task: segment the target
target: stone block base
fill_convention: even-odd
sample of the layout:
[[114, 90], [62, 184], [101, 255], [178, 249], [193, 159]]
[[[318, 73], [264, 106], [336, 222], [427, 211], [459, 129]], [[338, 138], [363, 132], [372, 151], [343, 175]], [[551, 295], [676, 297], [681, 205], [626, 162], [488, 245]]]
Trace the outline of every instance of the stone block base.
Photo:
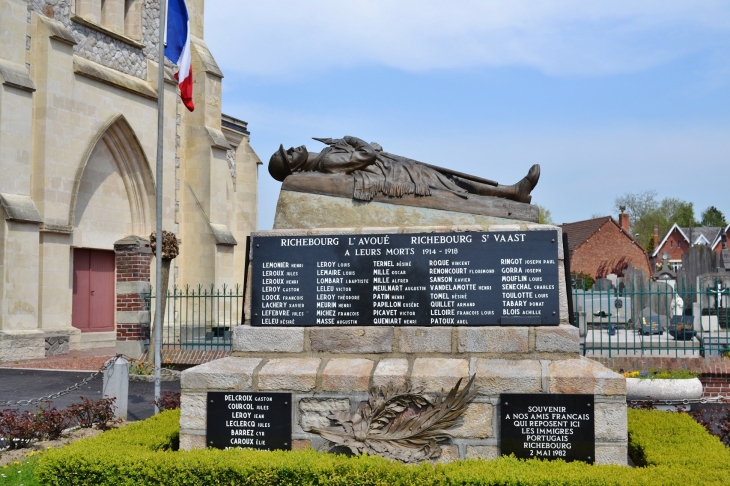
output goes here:
[[[463, 416], [463, 423], [452, 430], [453, 438], [450, 443], [443, 444], [441, 461], [474, 458], [492, 459], [498, 457], [500, 444], [499, 417], [501, 393], [585, 393], [595, 395], [596, 463], [626, 464], [627, 450], [626, 391], [624, 378], [591, 360], [578, 357], [571, 359], [506, 359], [486, 357], [465, 357], [455, 352], [448, 357], [392, 356], [345, 357], [341, 356], [274, 357], [265, 355], [232, 356], [200, 365], [182, 373], [181, 449], [203, 448], [206, 429], [206, 392], [211, 391], [266, 391], [289, 392], [293, 395], [292, 422], [292, 438], [295, 443], [320, 448], [328, 443], [319, 436], [310, 432], [313, 427], [330, 426], [328, 415], [335, 410], [354, 412], [362, 402], [367, 400], [369, 387], [408, 383], [433, 397], [436, 393], [453, 387], [459, 379], [476, 374], [475, 387], [479, 390]], [[558, 336], [548, 344], [553, 348], [562, 337]]]
[[24, 360], [45, 357], [45, 344], [44, 333], [38, 330], [16, 331], [0, 331], [0, 361]]
[[131, 357], [131, 358], [140, 359], [146, 350], [147, 349], [148, 341], [144, 341], [140, 340], [139, 341], [127, 340], [121, 341], [117, 340], [119, 341], [115, 341], [115, 347], [116, 353]]
[[69, 354], [70, 349], [70, 336], [66, 333], [45, 333], [45, 356], [56, 356]]

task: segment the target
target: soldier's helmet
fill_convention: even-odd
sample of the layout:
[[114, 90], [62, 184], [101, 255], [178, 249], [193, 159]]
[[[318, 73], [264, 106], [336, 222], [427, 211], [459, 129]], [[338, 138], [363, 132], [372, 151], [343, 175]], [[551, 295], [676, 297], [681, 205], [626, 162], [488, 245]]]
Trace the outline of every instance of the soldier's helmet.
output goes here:
[[276, 180], [282, 182], [287, 176], [292, 174], [292, 173], [287, 156], [282, 144], [277, 151], [273, 154], [269, 161], [268, 170], [271, 176]]

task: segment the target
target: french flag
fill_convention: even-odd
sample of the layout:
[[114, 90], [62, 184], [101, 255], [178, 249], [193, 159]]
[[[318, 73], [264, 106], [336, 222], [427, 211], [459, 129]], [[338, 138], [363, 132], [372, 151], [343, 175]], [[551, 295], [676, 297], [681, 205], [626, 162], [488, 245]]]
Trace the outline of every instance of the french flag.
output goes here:
[[189, 111], [193, 112], [194, 108], [192, 93], [193, 84], [191, 56], [191, 40], [188, 11], [184, 0], [168, 0], [166, 37], [165, 56], [178, 66], [178, 71], [175, 77], [178, 81], [182, 101]]

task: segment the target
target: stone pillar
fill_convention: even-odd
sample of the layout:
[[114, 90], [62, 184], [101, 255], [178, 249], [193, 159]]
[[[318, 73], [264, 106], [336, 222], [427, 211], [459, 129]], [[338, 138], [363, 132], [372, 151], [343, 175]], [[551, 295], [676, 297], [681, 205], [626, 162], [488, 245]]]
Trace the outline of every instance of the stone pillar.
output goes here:
[[149, 241], [137, 236], [128, 236], [114, 243], [114, 250], [116, 254], [116, 336], [116, 352], [135, 358], [140, 358], [149, 340], [150, 321], [149, 296], [151, 290], [150, 281], [150, 269], [151, 251]]
[[126, 3], [126, 10], [124, 14], [124, 35], [135, 40], [142, 40], [142, 14], [143, 0], [128, 0]]
[[105, 0], [102, 5], [101, 20], [103, 26], [115, 32], [122, 34], [124, 34], [125, 24], [125, 0]]
[[39, 262], [38, 247], [40, 216], [30, 196], [14, 195], [0, 193], [0, 276], [0, 353], [0, 361], [16, 359], [41, 358], [45, 356], [44, 334], [38, 329], [38, 284]]
[[204, 0], [188, 0], [186, 3], [189, 15], [191, 32], [192, 36], [202, 39], [204, 38]]
[[76, 0], [76, 15], [83, 17], [84, 19], [88, 20], [97, 24], [101, 24], [101, 4], [100, 0]]

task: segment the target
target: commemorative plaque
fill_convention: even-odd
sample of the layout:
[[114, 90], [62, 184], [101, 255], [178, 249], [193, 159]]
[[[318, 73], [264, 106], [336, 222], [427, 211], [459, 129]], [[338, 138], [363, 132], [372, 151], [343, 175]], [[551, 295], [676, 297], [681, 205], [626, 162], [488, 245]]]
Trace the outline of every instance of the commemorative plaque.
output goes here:
[[516, 325], [559, 325], [559, 279], [557, 231], [511, 231], [507, 232], [321, 235], [311, 236], [270, 236], [253, 238], [251, 325], [257, 326], [314, 326], [417, 325], [421, 326]]
[[578, 460], [593, 464], [595, 458], [594, 395], [576, 394], [502, 394], [500, 398], [501, 402], [501, 455], [513, 454], [518, 458], [560, 459], [569, 462]]
[[207, 446], [223, 449], [236, 448], [247, 448], [265, 450], [291, 450], [291, 421], [292, 399], [290, 393], [234, 392], [207, 392], [207, 419], [206, 442]]

